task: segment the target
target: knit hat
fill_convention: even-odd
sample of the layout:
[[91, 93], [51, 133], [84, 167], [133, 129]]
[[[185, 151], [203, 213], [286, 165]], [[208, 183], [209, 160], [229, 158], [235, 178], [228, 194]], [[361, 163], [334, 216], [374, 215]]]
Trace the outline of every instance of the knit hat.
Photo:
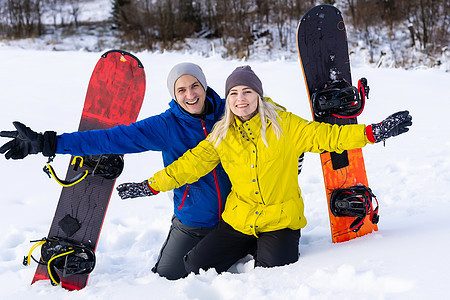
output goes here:
[[257, 76], [252, 70], [250, 66], [246, 65], [247, 66], [241, 66], [236, 68], [229, 76], [226, 81], [225, 87], [226, 97], [229, 93], [231, 88], [239, 85], [243, 85], [248, 86], [258, 93], [262, 99], [263, 97], [263, 89], [262, 84], [260, 80]]
[[169, 73], [167, 79], [167, 86], [172, 99], [176, 99], [175, 96], [175, 83], [181, 76], [186, 75], [191, 75], [198, 79], [198, 80], [203, 87], [206, 92], [207, 87], [207, 83], [206, 78], [201, 68], [197, 65], [189, 62], [184, 62], [186, 63], [181, 63], [174, 66]]

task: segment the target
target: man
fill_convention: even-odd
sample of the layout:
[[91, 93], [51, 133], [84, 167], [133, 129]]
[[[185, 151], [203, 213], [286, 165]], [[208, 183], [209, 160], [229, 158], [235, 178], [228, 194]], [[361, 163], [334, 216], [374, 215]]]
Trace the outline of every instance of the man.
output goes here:
[[[110, 129], [58, 134], [50, 130], [43, 134], [35, 132], [19, 122], [14, 122], [17, 131], [1, 131], [0, 136], [14, 138], [0, 148], [0, 153], [5, 153], [6, 158], [21, 159], [30, 154], [42, 153], [46, 156], [57, 154], [85, 155], [138, 153], [151, 150], [162, 152], [164, 166], [169, 165], [189, 149], [193, 148], [206, 137], [223, 114], [225, 103], [214, 90], [208, 87], [204, 73], [198, 65], [191, 63], [181, 63], [174, 66], [168, 75], [167, 86], [172, 99], [169, 104], [170, 108], [161, 114], [147, 118], [127, 126], [121, 125]], [[168, 236], [162, 248], [156, 264], [152, 270], [162, 276], [172, 280], [178, 279], [187, 275], [182, 258], [219, 222], [226, 198], [230, 190], [230, 182], [221, 165], [194, 184], [187, 184], [175, 190], [173, 196], [174, 214]]]

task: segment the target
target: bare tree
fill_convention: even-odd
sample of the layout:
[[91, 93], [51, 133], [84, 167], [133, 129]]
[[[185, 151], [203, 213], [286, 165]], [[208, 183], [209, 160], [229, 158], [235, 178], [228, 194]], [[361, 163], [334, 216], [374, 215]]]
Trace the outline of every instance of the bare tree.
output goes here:
[[4, 29], [4, 33], [7, 37], [14, 38], [20, 38], [36, 36], [42, 34], [41, 11], [41, 0], [8, 0], [2, 2], [2, 26]]
[[80, 12], [80, 0], [70, 0], [70, 14], [72, 15], [73, 19], [73, 23], [75, 28], [77, 28], [79, 24], [78, 23], [78, 19]]
[[429, 0], [411, 0], [407, 3], [409, 3], [407, 13], [408, 11], [408, 20], [412, 26], [410, 30], [415, 36], [415, 37], [420, 43], [423, 50], [436, 38], [433, 33], [434, 33], [437, 26], [439, 19], [440, 12], [442, 13], [448, 5], [448, 4], [443, 3], [447, 1]]

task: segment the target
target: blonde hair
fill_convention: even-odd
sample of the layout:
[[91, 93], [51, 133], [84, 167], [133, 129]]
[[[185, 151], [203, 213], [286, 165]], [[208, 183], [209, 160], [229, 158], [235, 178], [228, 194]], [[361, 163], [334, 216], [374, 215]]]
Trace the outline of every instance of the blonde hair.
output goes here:
[[[271, 121], [272, 130], [273, 130], [279, 140], [282, 133], [281, 127], [277, 119], [281, 119], [276, 110], [284, 110], [286, 109], [272, 102], [264, 101], [258, 94], [258, 113], [261, 120], [261, 137], [264, 143], [268, 148], [268, 144], [266, 138], [266, 122]], [[229, 106], [228, 96], [226, 100], [225, 112], [222, 118], [215, 124], [211, 133], [208, 137], [207, 140], [214, 144], [216, 148], [225, 138], [227, 134], [229, 127], [234, 123], [235, 114], [231, 110]]]

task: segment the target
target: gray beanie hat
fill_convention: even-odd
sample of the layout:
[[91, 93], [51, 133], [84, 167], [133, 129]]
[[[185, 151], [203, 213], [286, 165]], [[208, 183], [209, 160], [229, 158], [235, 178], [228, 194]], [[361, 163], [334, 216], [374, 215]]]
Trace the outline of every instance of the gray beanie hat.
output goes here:
[[262, 99], [263, 97], [263, 89], [262, 84], [260, 80], [257, 76], [252, 70], [250, 66], [246, 65], [247, 66], [241, 66], [236, 68], [229, 76], [226, 81], [225, 89], [226, 93], [225, 96], [228, 96], [230, 89], [236, 86], [241, 85], [249, 86], [251, 88], [259, 94]]
[[189, 62], [184, 62], [186, 63], [181, 63], [174, 66], [169, 73], [167, 79], [167, 86], [172, 99], [176, 100], [175, 95], [175, 83], [177, 79], [184, 75], [191, 75], [198, 79], [200, 83], [203, 87], [206, 92], [207, 87], [207, 83], [206, 78], [201, 68], [197, 65]]

